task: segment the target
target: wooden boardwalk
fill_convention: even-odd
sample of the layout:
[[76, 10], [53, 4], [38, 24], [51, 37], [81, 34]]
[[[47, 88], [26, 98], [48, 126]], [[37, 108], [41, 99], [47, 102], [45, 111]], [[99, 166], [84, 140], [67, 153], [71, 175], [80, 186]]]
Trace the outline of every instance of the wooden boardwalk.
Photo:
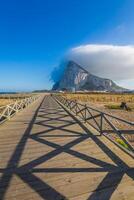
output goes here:
[[67, 112], [50, 96], [46, 96], [45, 98], [43, 97], [38, 100], [28, 108], [19, 113], [9, 121], [0, 126], [0, 200], [38, 200], [42, 199], [49, 200], [62, 200], [66, 199], [73, 200], [106, 200], [110, 199], [115, 200], [134, 200], [134, 160], [129, 156], [123, 152], [116, 146], [103, 136], [100, 137], [93, 134], [85, 128], [73, 117]]

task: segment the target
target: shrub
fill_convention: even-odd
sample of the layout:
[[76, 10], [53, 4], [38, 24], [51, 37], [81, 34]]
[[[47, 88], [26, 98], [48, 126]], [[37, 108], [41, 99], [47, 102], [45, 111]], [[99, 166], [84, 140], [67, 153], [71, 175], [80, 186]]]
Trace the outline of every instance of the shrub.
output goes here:
[[129, 149], [128, 145], [121, 139], [116, 139], [116, 142], [120, 144], [122, 146], [127, 149]]

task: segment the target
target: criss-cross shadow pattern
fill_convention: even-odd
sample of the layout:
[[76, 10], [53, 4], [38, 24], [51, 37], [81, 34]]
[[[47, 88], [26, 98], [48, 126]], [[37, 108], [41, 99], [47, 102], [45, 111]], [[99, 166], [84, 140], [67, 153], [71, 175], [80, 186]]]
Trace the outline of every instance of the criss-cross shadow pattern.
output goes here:
[[[100, 138], [93, 134], [72, 115], [60, 105], [50, 96], [47, 95], [37, 110], [28, 128], [21, 139], [8, 163], [7, 168], [0, 170], [2, 174], [0, 181], [0, 199], [4, 199], [9, 188], [14, 175], [28, 187], [31, 188], [30, 193], [29, 199], [43, 199], [50, 200], [77, 199], [77, 195], [82, 197], [78, 199], [93, 200], [106, 200], [110, 199], [122, 180], [124, 175], [127, 175], [132, 181], [134, 178], [134, 170], [130, 167], [104, 143], [102, 142]], [[18, 186], [17, 190], [24, 191]], [[29, 195], [22, 192], [22, 195]], [[37, 196], [33, 197], [36, 192]], [[84, 194], [84, 197], [80, 196]]]

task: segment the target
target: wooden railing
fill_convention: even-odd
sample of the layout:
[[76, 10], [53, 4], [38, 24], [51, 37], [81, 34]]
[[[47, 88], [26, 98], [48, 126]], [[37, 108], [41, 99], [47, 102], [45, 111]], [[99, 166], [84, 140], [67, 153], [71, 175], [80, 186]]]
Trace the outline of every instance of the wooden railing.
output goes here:
[[19, 101], [15, 101], [17, 102], [4, 106], [1, 106], [0, 109], [0, 124], [1, 124], [7, 120], [8, 120], [14, 115], [18, 112], [22, 110], [32, 103], [40, 97], [38, 95], [34, 95], [28, 98], [23, 99]]
[[133, 152], [134, 153], [134, 128], [134, 122], [131, 122], [113, 115], [106, 113], [86, 105], [79, 103], [76, 101], [67, 99], [60, 95], [54, 95], [54, 98], [60, 102], [74, 113], [74, 114], [79, 116], [85, 122], [89, 124], [94, 128], [100, 133], [100, 135], [104, 134], [115, 142], [117, 144], [122, 146], [123, 148]]

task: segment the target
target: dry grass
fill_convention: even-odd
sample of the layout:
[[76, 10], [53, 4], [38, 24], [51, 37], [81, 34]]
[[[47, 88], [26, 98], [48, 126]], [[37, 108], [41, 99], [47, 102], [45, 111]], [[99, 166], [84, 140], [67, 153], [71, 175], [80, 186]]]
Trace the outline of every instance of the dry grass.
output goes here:
[[65, 97], [70, 99], [86, 102], [94, 102], [92, 103], [98, 102], [103, 103], [101, 102], [106, 103], [110, 103], [112, 102], [119, 103], [123, 101], [124, 101], [128, 103], [134, 103], [134, 94], [103, 94], [99, 93], [95, 94], [76, 94], [70, 93], [67, 93], [63, 94]]
[[15, 99], [10, 99], [12, 100], [6, 99], [0, 99], [0, 106], [4, 106], [15, 102]]
[[107, 112], [111, 114], [117, 113], [118, 116], [122, 115], [121, 111], [125, 112], [125, 110], [123, 110], [120, 108], [121, 102], [126, 102], [128, 107], [130, 108], [129, 111], [126, 111], [130, 117], [128, 118], [132, 117], [129, 115], [131, 111], [132, 112], [134, 116], [134, 94], [103, 94], [99, 93], [95, 94], [82, 94], [64, 93], [66, 94], [62, 94], [65, 98], [78, 101], [79, 102], [89, 105], [98, 109], [101, 111]]
[[92, 103], [96, 105], [97, 108], [98, 106], [98, 105], [105, 108], [105, 107], [109, 109], [120, 109], [120, 106], [121, 102], [126, 102], [127, 104], [130, 108], [130, 110], [134, 110], [134, 94], [103, 94], [99, 93], [95, 94], [76, 94], [70, 93], [67, 93], [63, 94], [64, 97], [70, 99], [79, 101], [84, 103], [88, 103], [92, 105]]
[[18, 101], [22, 99], [27, 98], [31, 96], [31, 93], [27, 94], [15, 94], [7, 95], [9, 94], [4, 95], [0, 95], [0, 107], [3, 106], [14, 103], [16, 101]]

